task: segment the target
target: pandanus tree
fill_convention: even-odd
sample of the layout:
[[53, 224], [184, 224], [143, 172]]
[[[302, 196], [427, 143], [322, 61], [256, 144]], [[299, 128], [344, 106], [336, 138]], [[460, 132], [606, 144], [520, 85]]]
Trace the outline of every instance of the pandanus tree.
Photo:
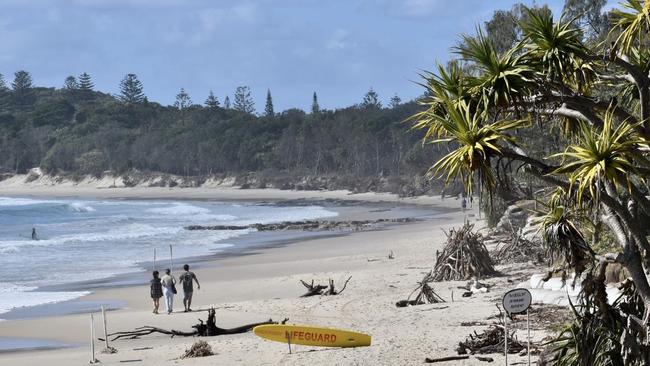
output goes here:
[[[626, 0], [613, 12], [609, 39], [598, 45], [586, 45], [581, 30], [576, 28], [571, 19], [555, 19], [549, 10], [528, 10], [520, 25], [522, 37], [511, 50], [498, 54], [490, 40], [479, 30], [475, 36], [463, 36], [462, 45], [454, 49], [460, 60], [438, 68], [437, 73], [423, 73], [426, 97], [421, 100], [424, 109], [412, 117], [414, 128], [425, 130], [425, 142], [446, 144], [450, 151], [430, 168], [430, 175], [460, 180], [469, 194], [480, 182], [482, 191], [495, 192], [502, 188], [494, 178], [500, 161], [508, 160], [547, 187], [546, 212], [539, 223], [556, 272], [566, 274], [573, 271], [583, 288], [580, 303], [575, 304], [576, 321], [557, 338], [556, 363], [566, 365], [649, 365], [650, 361], [650, 201], [650, 160], [650, 1]], [[542, 156], [530, 152], [531, 141], [521, 138], [524, 130], [540, 128], [548, 130], [561, 125], [561, 142], [545, 148], [553, 153]], [[609, 300], [605, 288], [605, 269], [614, 262], [620, 265], [628, 279], [621, 284], [623, 296]], [[605, 253], [596, 251], [588, 241], [586, 231], [601, 222], [615, 244], [614, 249]]]

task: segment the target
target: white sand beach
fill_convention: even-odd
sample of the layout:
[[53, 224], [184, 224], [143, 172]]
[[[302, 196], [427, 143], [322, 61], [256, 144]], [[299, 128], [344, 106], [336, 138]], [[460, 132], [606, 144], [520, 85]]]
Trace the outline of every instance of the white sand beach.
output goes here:
[[[474, 330], [480, 331], [484, 326], [461, 326], [460, 322], [479, 322], [499, 312], [495, 306], [504, 292], [529, 276], [530, 267], [500, 268], [505, 276], [484, 280], [494, 286], [490, 292], [462, 299], [458, 282], [441, 282], [434, 285], [435, 291], [445, 299], [446, 303], [397, 308], [395, 302], [406, 298], [426, 272], [432, 268], [436, 251], [442, 249], [445, 237], [442, 230], [461, 225], [465, 217], [481, 226], [475, 208], [463, 214], [460, 209], [441, 214], [434, 220], [392, 225], [380, 230], [356, 232], [346, 236], [304, 240], [290, 245], [266, 249], [256, 254], [215, 260], [195, 270], [202, 288], [195, 291], [194, 310], [216, 307], [217, 326], [227, 328], [271, 319], [279, 321], [289, 317], [289, 323], [308, 324], [360, 331], [372, 335], [372, 347], [333, 349], [302, 346], [295, 346], [289, 355], [287, 345], [264, 340], [251, 333], [202, 338], [211, 345], [216, 355], [204, 358], [178, 359], [197, 338], [150, 335], [134, 340], [121, 340], [110, 343], [119, 351], [114, 354], [102, 354], [103, 343], [97, 341], [98, 359], [105, 365], [122, 365], [124, 360], [136, 365], [399, 365], [423, 364], [425, 357], [456, 356], [456, 345]], [[13, 187], [0, 185], [0, 195], [63, 197], [204, 199], [215, 200], [250, 200], [325, 199], [398, 202], [459, 209], [459, 201], [452, 198], [422, 197], [404, 200], [388, 194], [350, 194], [344, 191], [322, 192], [266, 190], [242, 190], [234, 188], [107, 188], [62, 186], [42, 187]], [[16, 337], [50, 339], [72, 343], [78, 347], [41, 351], [25, 351], [0, 354], [0, 365], [84, 365], [90, 360], [88, 313], [0, 322], [0, 337]], [[206, 319], [206, 312], [152, 314], [148, 286], [135, 286], [94, 291], [87, 299], [126, 301], [128, 307], [108, 313], [109, 332], [130, 330], [145, 325], [189, 331], [198, 318]], [[326, 282], [330, 277], [339, 285], [352, 275], [346, 290], [338, 296], [299, 298], [305, 291], [299, 280]], [[453, 364], [465, 365], [486, 364], [471, 357]], [[533, 338], [539, 341], [545, 332], [534, 330]], [[181, 297], [177, 295], [175, 309], [182, 309]], [[499, 364], [504, 355], [489, 355]], [[510, 355], [509, 359], [522, 361], [526, 358]], [[101, 334], [101, 324], [97, 316], [97, 331]], [[523, 340], [526, 333], [518, 331], [518, 337]], [[387, 259], [392, 249], [396, 259]]]

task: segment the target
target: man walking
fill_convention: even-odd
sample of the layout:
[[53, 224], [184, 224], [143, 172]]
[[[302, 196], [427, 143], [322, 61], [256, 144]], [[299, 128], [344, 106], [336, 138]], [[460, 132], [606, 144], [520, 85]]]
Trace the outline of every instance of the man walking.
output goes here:
[[193, 281], [196, 281], [198, 290], [200, 290], [200, 285], [198, 280], [196, 276], [193, 272], [189, 271], [189, 265], [185, 264], [183, 267], [185, 272], [179, 276], [179, 280], [182, 284], [184, 293], [183, 303], [185, 307], [185, 312], [192, 312], [191, 306], [193, 291]]
[[173, 310], [173, 298], [176, 291], [175, 285], [176, 281], [172, 275], [170, 269], [166, 269], [165, 274], [160, 280], [162, 286], [162, 290], [165, 301], [166, 310], [168, 314], [171, 314]]

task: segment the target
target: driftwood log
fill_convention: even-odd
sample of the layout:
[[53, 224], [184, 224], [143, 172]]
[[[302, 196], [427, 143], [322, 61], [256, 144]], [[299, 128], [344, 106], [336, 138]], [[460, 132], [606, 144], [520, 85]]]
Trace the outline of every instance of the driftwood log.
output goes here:
[[430, 363], [445, 362], [458, 360], [462, 360], [469, 359], [469, 356], [465, 355], [460, 355], [462, 356], [452, 356], [436, 358], [425, 358], [425, 363]]
[[[200, 319], [198, 324], [193, 325], [194, 331], [190, 331], [168, 330], [151, 326], [145, 326], [136, 328], [132, 331], [127, 331], [115, 332], [107, 335], [114, 341], [120, 339], [136, 339], [149, 334], [158, 333], [173, 336], [182, 336], [186, 337], [193, 336], [213, 336], [244, 333], [251, 330], [258, 325], [273, 324], [279, 324], [271, 319], [263, 322], [248, 324], [239, 327], [231, 328], [221, 328], [216, 326], [216, 317], [214, 307], [208, 311], [208, 318], [206, 322]], [[282, 324], [289, 320], [285, 319]], [[98, 339], [104, 341], [103, 337]]]
[[334, 281], [331, 279], [329, 279], [329, 285], [314, 284], [314, 280], [312, 280], [310, 284], [302, 280], [299, 280], [306, 289], [307, 287], [307, 292], [300, 297], [308, 297], [318, 295], [338, 295], [344, 291], [348, 283], [352, 279], [351, 275], [344, 283], [340, 291], [336, 291]]

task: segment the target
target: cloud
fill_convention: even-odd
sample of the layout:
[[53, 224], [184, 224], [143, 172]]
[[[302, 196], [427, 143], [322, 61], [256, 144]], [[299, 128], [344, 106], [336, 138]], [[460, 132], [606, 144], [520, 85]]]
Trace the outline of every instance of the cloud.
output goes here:
[[187, 5], [189, 1], [179, 0], [68, 0], [68, 2], [78, 6], [96, 8], [118, 8], [122, 7], [143, 8], [162, 8], [177, 7]]
[[441, 8], [441, 6], [448, 2], [444, 1], [436, 0], [406, 0], [403, 4], [401, 9], [404, 15], [413, 16], [427, 16], [433, 13]]
[[257, 21], [259, 12], [256, 4], [248, 2], [244, 3], [241, 3], [234, 6], [229, 11], [235, 19], [249, 23], [253, 23]]
[[200, 24], [203, 31], [210, 33], [216, 31], [218, 27], [224, 20], [226, 16], [226, 12], [222, 9], [205, 9], [207, 10], [202, 10], [196, 13], [198, 19]]
[[328, 41], [325, 47], [330, 50], [340, 50], [348, 48], [352, 48], [356, 47], [356, 43], [350, 40], [350, 32], [344, 29], [338, 29]]

